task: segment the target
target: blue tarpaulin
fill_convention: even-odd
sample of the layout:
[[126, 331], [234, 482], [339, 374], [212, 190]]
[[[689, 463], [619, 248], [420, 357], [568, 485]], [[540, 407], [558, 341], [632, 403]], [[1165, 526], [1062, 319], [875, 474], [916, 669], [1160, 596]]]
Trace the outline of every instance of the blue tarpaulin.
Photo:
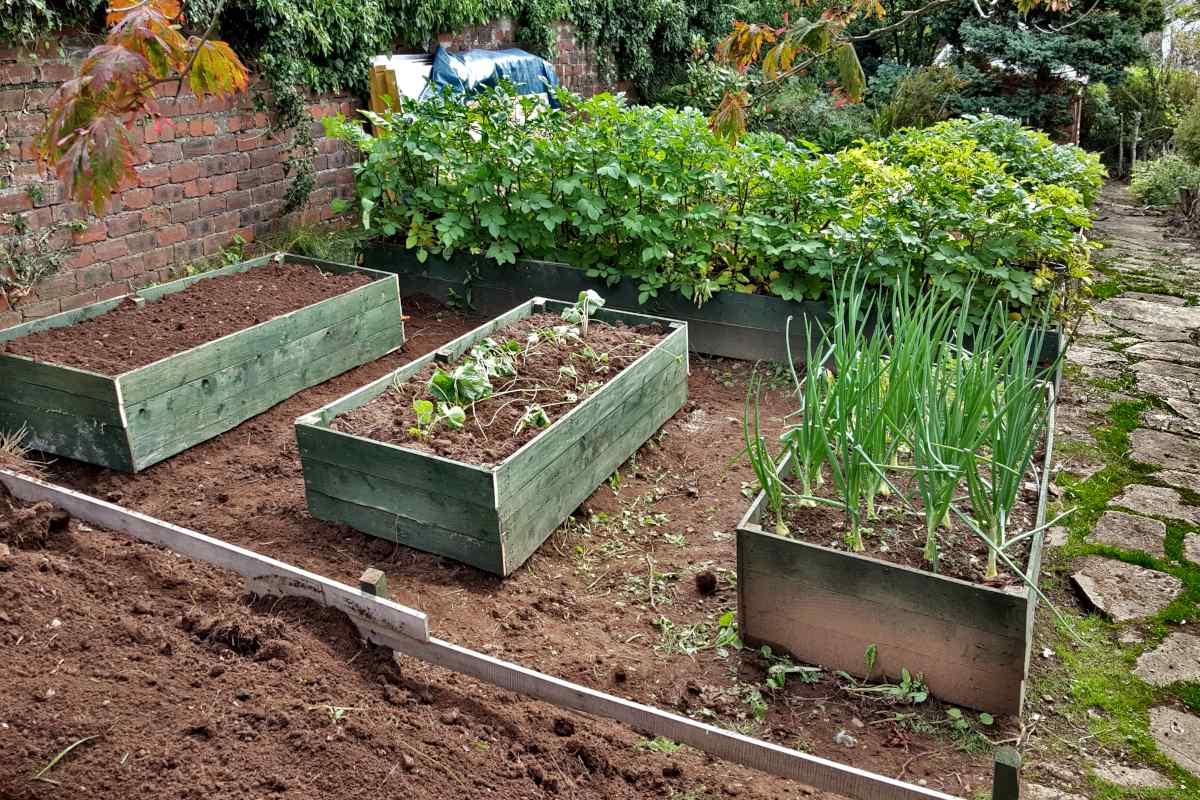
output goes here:
[[544, 59], [520, 49], [488, 50], [471, 50], [458, 54], [452, 53], [440, 45], [435, 53], [427, 88], [423, 96], [447, 86], [458, 92], [469, 96], [483, 87], [495, 86], [503, 79], [514, 85], [518, 94], [550, 93], [550, 105], [558, 105], [550, 89], [558, 86], [558, 78], [552, 65]]

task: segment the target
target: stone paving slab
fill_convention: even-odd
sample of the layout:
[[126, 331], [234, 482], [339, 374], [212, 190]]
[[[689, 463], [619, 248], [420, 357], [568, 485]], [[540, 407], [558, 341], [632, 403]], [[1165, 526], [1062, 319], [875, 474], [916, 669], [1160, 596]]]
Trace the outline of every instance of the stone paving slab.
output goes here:
[[1195, 524], [1200, 524], [1200, 507], [1185, 505], [1178, 491], [1167, 487], [1159, 487], [1135, 484], [1128, 486], [1115, 498], [1111, 501], [1111, 505], [1124, 507], [1143, 515], [1176, 519]]
[[1026, 783], [1021, 794], [1022, 800], [1088, 800], [1084, 796], [1055, 788], [1033, 783]]
[[1200, 472], [1191, 472], [1176, 470], [1162, 470], [1154, 474], [1155, 478], [1169, 485], [1185, 489], [1200, 495]]
[[1150, 710], [1151, 722], [1150, 726], [1151, 734], [1164, 754], [1194, 775], [1200, 777], [1200, 718], [1172, 707], [1160, 706]]
[[1182, 342], [1153, 341], [1140, 343], [1127, 348], [1124, 352], [1140, 358], [1159, 360], [1194, 366], [1200, 365], [1200, 348], [1193, 344]]
[[1131, 455], [1136, 461], [1167, 468], [1200, 473], [1200, 438], [1185, 436], [1147, 429], [1137, 429], [1130, 434]]
[[1074, 346], [1067, 349], [1066, 360], [1071, 363], [1091, 367], [1102, 367], [1127, 364], [1127, 359], [1121, 353], [1114, 351], [1097, 347]]
[[1101, 317], [1119, 320], [1129, 320], [1180, 329], [1200, 328], [1200, 307], [1173, 306], [1163, 302], [1163, 296], [1156, 296], [1152, 299], [1124, 295], [1106, 300], [1099, 304], [1098, 311]]
[[1170, 412], [1151, 409], [1143, 412], [1141, 420], [1144, 427], [1157, 431], [1196, 437], [1200, 437], [1200, 420], [1191, 420]]
[[1116, 622], [1127, 622], [1151, 616], [1165, 608], [1183, 589], [1182, 582], [1170, 575], [1119, 561], [1098, 556], [1090, 556], [1078, 560], [1071, 580], [1092, 606]]
[[[1162, 398], [1178, 398], [1190, 400], [1197, 398], [1196, 392], [1193, 388], [1194, 384], [1187, 379], [1161, 375], [1143, 371], [1138, 371], [1138, 365], [1134, 365], [1136, 384], [1139, 391]], [[1196, 390], [1200, 390], [1199, 385]]]
[[1200, 565], [1200, 534], [1192, 534], [1185, 537], [1183, 544], [1183, 555], [1185, 559]]
[[1133, 673], [1152, 685], [1162, 687], [1177, 681], [1193, 681], [1200, 680], [1200, 636], [1178, 631], [1168, 636], [1157, 648], [1143, 653], [1138, 659]]
[[1118, 511], [1106, 511], [1097, 523], [1090, 537], [1095, 543], [1132, 551], [1142, 551], [1161, 558], [1165, 556], [1163, 544], [1167, 529], [1163, 522], [1147, 517], [1134, 515]]
[[1135, 789], [1139, 788], [1168, 789], [1174, 785], [1170, 779], [1158, 772], [1145, 768], [1135, 768], [1117, 764], [1113, 764], [1097, 767], [1094, 771], [1096, 776], [1109, 783], [1125, 788]]
[[1176, 327], [1150, 322], [1144, 322], [1132, 320], [1110, 319], [1106, 321], [1112, 327], [1124, 332], [1135, 335], [1144, 340], [1155, 341], [1172, 341], [1187, 342], [1191, 340], [1191, 329], [1184, 327]]

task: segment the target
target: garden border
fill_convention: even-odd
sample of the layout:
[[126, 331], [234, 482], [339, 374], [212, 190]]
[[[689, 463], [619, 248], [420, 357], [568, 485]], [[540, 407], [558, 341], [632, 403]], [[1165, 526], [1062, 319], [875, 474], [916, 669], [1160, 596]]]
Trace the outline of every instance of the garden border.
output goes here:
[[[604, 279], [587, 277], [585, 270], [560, 262], [520, 259], [506, 266], [484, 257], [460, 255], [449, 261], [431, 256], [421, 263], [415, 252], [400, 245], [369, 240], [363, 247], [363, 266], [398, 275], [404, 295], [423, 293], [444, 301], [465, 303], [485, 313], [496, 313], [533, 297], [574, 296], [591, 288], [606, 298], [607, 306], [681, 320], [689, 325], [689, 346], [694, 353], [753, 361], [787, 362], [789, 353], [785, 342], [790, 316], [798, 319], [791, 329], [791, 351], [794, 358], [802, 361], [807, 351], [802, 320], [829, 320], [829, 304], [823, 301], [789, 301], [769, 295], [743, 293], [729, 290], [719, 292], [699, 307], [676, 291], [664, 288], [657, 297], [640, 304], [636, 281], [624, 278], [612, 287]], [[1056, 328], [1046, 333], [1041, 358], [1050, 362], [1060, 348], [1061, 333]]]
[[[899, 680], [902, 668], [922, 676], [932, 695], [942, 700], [999, 714], [1021, 715], [1030, 660], [1038, 595], [1024, 583], [1019, 594], [770, 533], [758, 523], [766, 497], [760, 491], [737, 527], [738, 625], [743, 641], [753, 646], [767, 645], [798, 660], [862, 677], [885, 676]], [[1053, 380], [1048, 382], [1049, 406], [1037, 505], [1035, 529], [1045, 524], [1052, 468], [1055, 415], [1061, 377], [1061, 363]], [[1035, 584], [1040, 576], [1044, 531], [1032, 536], [1025, 576]], [[877, 656], [871, 676], [864, 674], [867, 647], [875, 645]], [[778, 469], [781, 473], [789, 463], [785, 457]]]
[[346, 613], [365, 640], [396, 652], [556, 706], [620, 722], [638, 730], [690, 745], [712, 756], [825, 791], [860, 800], [960, 800], [954, 796], [726, 730], [529, 669], [429, 636], [424, 613], [254, 552], [75, 491], [0, 468], [0, 481], [16, 498], [29, 502], [47, 501], [86, 522], [246, 576], [249, 591], [259, 595], [301, 597]]
[[662, 325], [669, 333], [659, 342], [493, 469], [329, 428], [339, 414], [362, 406], [435, 361], [451, 364], [492, 333], [542, 310], [556, 311], [571, 306], [569, 302], [534, 297], [435, 350], [295, 420], [309, 512], [318, 519], [344, 524], [373, 535], [447, 557], [505, 577], [526, 561], [555, 529], [687, 401], [688, 327], [674, 320], [603, 308], [593, 313], [593, 320]]
[[27, 429], [29, 448], [134, 473], [232, 428], [301, 391], [401, 348], [405, 339], [398, 278], [390, 273], [282, 253], [274, 253], [1, 330], [0, 342], [94, 318], [130, 300], [148, 303], [207, 279], [266, 266], [278, 259], [339, 273], [360, 272], [375, 278], [369, 283], [113, 376], [0, 351], [0, 428]]

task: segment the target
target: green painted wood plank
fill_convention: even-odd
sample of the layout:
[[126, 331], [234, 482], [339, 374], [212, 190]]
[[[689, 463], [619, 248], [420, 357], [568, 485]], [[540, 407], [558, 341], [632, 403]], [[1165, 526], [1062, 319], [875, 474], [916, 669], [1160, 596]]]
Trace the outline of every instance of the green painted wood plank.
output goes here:
[[616, 409], [586, 433], [578, 437], [574, 446], [563, 453], [531, 483], [526, 486], [523, 505], [513, 509], [502, 507], [505, 517], [501, 524], [505, 537], [505, 574], [509, 574], [523, 563], [551, 533], [687, 401], [687, 380], [675, 380], [661, 386], [648, 385], [643, 393], [630, 399], [626, 406]]
[[10, 402], [41, 409], [51, 412], [70, 414], [90, 418], [101, 423], [123, 427], [124, 421], [117, 403], [115, 389], [108, 399], [102, 400], [49, 387], [32, 384], [6, 377], [0, 383], [0, 406]]
[[745, 557], [745, 566], [739, 561], [739, 582], [755, 580], [758, 575], [783, 577], [885, 607], [933, 617], [1024, 643], [1027, 600], [1024, 593], [1018, 595], [915, 569], [827, 548], [761, 531], [747, 530], [742, 552]]
[[57, 328], [69, 326], [78, 322], [96, 317], [108, 312], [120, 305], [128, 296], [126, 295], [63, 312], [8, 328], [0, 330], [0, 342], [10, 341], [31, 334]]
[[577, 437], [592, 427], [645, 385], [659, 382], [664, 393], [669, 383], [687, 382], [687, 328], [679, 328], [625, 369], [593, 394], [503, 462], [496, 471], [497, 498], [502, 508], [523, 494], [524, 487], [563, 452], [572, 448]]
[[344, 466], [382, 477], [404, 476], [405, 482], [436, 493], [479, 504], [492, 504], [494, 496], [492, 472], [483, 468], [396, 446], [313, 425], [297, 424], [296, 431], [302, 463], [312, 458], [336, 466]]
[[392, 278], [398, 277], [394, 272], [378, 270], [366, 267], [291, 254], [286, 254], [285, 262], [319, 267], [322, 271], [343, 274], [353, 272], [361, 272], [369, 274], [375, 279]]
[[53, 412], [12, 402], [0, 403], [0, 430], [16, 431], [24, 426], [29, 434], [27, 445], [42, 452], [131, 472], [134, 466], [123, 427], [105, 424], [82, 416]]
[[373, 339], [356, 342], [348, 348], [308, 362], [300, 369], [276, 378], [273, 393], [265, 394], [255, 387], [221, 401], [221, 410], [212, 421], [199, 427], [180, 427], [175, 437], [160, 436], [150, 437], [137, 435], [136, 431], [130, 432], [135, 454], [135, 464], [139, 470], [235, 427], [250, 418], [289, 398], [301, 390], [316, 385], [356, 366], [378, 357], [391, 348], [394, 334], [390, 332], [384, 332]]
[[121, 376], [122, 393], [127, 403], [137, 403], [149, 398], [276, 348], [282, 344], [309, 334], [393, 300], [398, 301], [395, 286], [388, 281], [381, 280], [228, 335], [131, 371]]
[[[126, 411], [131, 429], [138, 439], [170, 438], [175, 432], [204, 425], [226, 414], [225, 404], [249, 392], [257, 392], [278, 402], [287, 398], [281, 394], [292, 387], [284, 378], [311, 363], [340, 352], [345, 361], [344, 371], [353, 368], [367, 359], [381, 356], [403, 344], [402, 323], [396, 320], [395, 305], [385, 304], [260, 354], [249, 360], [231, 366], [138, 403], [126, 404]], [[362, 341], [372, 341], [372, 347], [350, 349], [353, 344]]]
[[8, 354], [0, 354], [0, 380], [9, 381], [19, 381], [38, 386], [44, 386], [70, 393], [103, 401], [109, 400], [116, 401], [116, 380], [111, 377], [69, 367], [40, 363], [27, 358]]
[[346, 525], [362, 532], [422, 550], [451, 558], [495, 574], [502, 572], [502, 559], [499, 545], [464, 536], [453, 531], [437, 528], [424, 523], [416, 524], [390, 511], [350, 503], [330, 497], [310, 488], [306, 490], [307, 505], [312, 516], [318, 519]]
[[346, 502], [381, 509], [388, 509], [405, 518], [415, 527], [426, 525], [455, 531], [459, 534], [500, 546], [500, 529], [496, 509], [442, 494], [406, 482], [403, 474], [385, 478], [341, 465], [332, 465], [311, 457], [304, 461], [303, 468], [306, 485], [323, 494]]

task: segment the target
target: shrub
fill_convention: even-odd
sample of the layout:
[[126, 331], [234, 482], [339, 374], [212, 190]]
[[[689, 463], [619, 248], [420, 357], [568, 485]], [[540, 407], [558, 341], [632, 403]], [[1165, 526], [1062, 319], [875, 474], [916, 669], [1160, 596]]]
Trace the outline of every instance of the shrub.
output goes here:
[[857, 140], [870, 140], [875, 138], [870, 109], [861, 104], [852, 104], [833, 96], [814, 81], [792, 80], [776, 94], [765, 99], [761, 109], [751, 123], [751, 129], [773, 131], [789, 139], [810, 143], [823, 152], [834, 152], [853, 145]]
[[966, 83], [952, 67], [927, 66], [909, 72], [898, 78], [888, 99], [880, 105], [876, 120], [876, 128], [881, 135], [886, 135], [905, 127], [925, 127], [946, 119], [952, 115], [957, 94]]
[[1200, 188], [1200, 167], [1190, 163], [1180, 155], [1169, 154], [1157, 159], [1139, 162], [1134, 169], [1130, 186], [1131, 193], [1140, 202], [1148, 206], [1165, 207], [1174, 205], [1179, 199], [1179, 190], [1183, 188]]
[[[1079, 175], [1062, 174], [1065, 184], [1042, 182], [1039, 155], [1066, 172], [1071, 165], [1086, 174], [1095, 161], [1029, 135], [1011, 121], [987, 118], [897, 134], [891, 139], [820, 156], [770, 133], [750, 133], [732, 147], [717, 137], [699, 111], [625, 105], [623, 99], [602, 95], [586, 100], [561, 92], [562, 108], [534, 113], [534, 102], [497, 89], [468, 107], [446, 95], [380, 115], [367, 113], [379, 135], [372, 137], [342, 118], [327, 121], [330, 132], [354, 143], [366, 155], [355, 167], [359, 205], [364, 227], [403, 242], [421, 259], [469, 253], [511, 264], [519, 257], [564, 261], [614, 283], [623, 278], [637, 281], [643, 302], [663, 291], [678, 291], [701, 304], [720, 290], [768, 293], [791, 300], [824, 297], [835, 278], [854, 270], [877, 284], [937, 285], [963, 295], [972, 282], [995, 287], [1017, 308], [1033, 307], [1053, 292], [1056, 268], [1077, 269], [1086, 262], [1086, 246], [1077, 229], [1090, 223]], [[974, 125], [996, 152], [967, 137]], [[524, 122], [514, 123], [513, 102], [525, 105]]]
[[1174, 141], [1179, 152], [1191, 163], [1200, 165], [1200, 100], [1191, 105], [1180, 121], [1174, 132]]

